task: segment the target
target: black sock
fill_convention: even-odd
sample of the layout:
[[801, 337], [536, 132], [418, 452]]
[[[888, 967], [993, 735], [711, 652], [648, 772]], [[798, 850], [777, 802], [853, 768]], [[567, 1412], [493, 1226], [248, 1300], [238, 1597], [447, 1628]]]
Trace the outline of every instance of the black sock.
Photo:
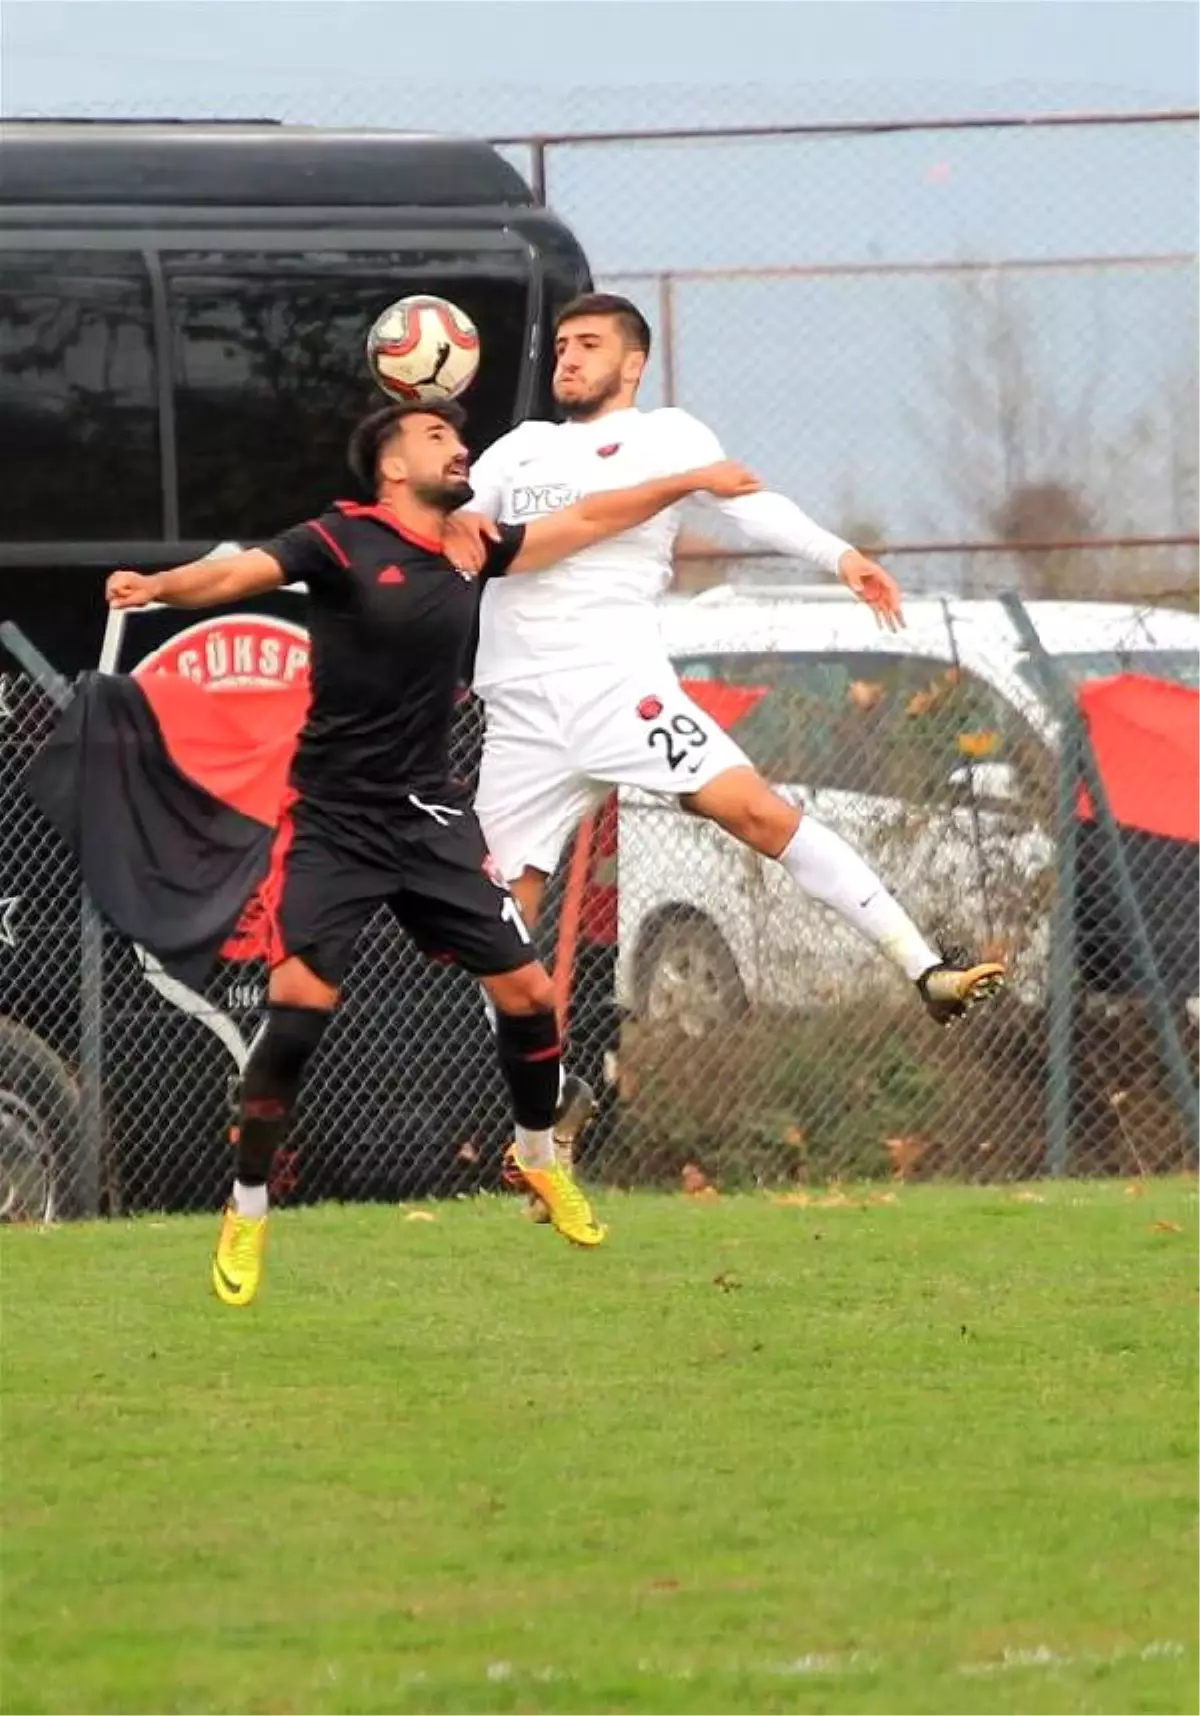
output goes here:
[[510, 1093], [515, 1120], [519, 1126], [536, 1132], [552, 1128], [558, 1103], [560, 1080], [560, 1046], [557, 1019], [552, 1009], [528, 1014], [497, 1013], [496, 1028], [497, 1053]]
[[271, 1005], [265, 1027], [255, 1041], [242, 1081], [236, 1176], [239, 1182], [246, 1187], [264, 1186], [268, 1182], [276, 1150], [285, 1140], [306, 1065], [318, 1044], [331, 1015], [323, 1009]]

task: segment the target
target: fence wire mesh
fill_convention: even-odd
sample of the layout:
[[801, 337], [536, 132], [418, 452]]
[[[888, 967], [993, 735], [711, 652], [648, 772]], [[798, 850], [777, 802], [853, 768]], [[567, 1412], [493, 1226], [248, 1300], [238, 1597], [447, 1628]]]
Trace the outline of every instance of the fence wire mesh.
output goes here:
[[[927, 643], [890, 656], [850, 627], [812, 626], [809, 645], [781, 648], [782, 631], [747, 617], [738, 650], [733, 608], [701, 610], [675, 654], [689, 684], [749, 694], [734, 733], [765, 776], [859, 846], [930, 936], [1006, 957], [1013, 972], [1007, 995], [950, 1032], [934, 1028], [906, 982], [765, 862], [669, 804], [622, 794], [585, 830], [587, 886], [572, 897], [567, 853], [538, 936], [549, 964], [571, 959], [570, 1061], [601, 1093], [601, 1112], [580, 1147], [587, 1175], [619, 1184], [799, 1185], [832, 1177], [1151, 1172], [1195, 1164], [1195, 1139], [1161, 1027], [1164, 1005], [1193, 1081], [1196, 1067], [1196, 846], [1186, 841], [1121, 837], [1154, 948], [1153, 970], [1138, 958], [1115, 845], [1092, 823], [1064, 823], [1059, 729], [1030, 691], [987, 674], [974, 633], [932, 603]], [[714, 424], [728, 447], [833, 529], [894, 554], [893, 567], [913, 595], [1099, 597], [1196, 606], [1196, 125], [1194, 115], [1080, 123], [920, 125], [840, 135], [509, 140], [503, 147], [581, 238], [599, 285], [631, 294], [657, 325], [645, 404], [679, 403]], [[26, 678], [0, 679], [0, 1207], [6, 1216], [212, 1206], [225, 1190], [236, 1073], [263, 1012], [264, 972], [227, 963], [189, 1011], [155, 985], [136, 951], [89, 923], [73, 866], [20, 791], [20, 773], [54, 721], [50, 703]], [[426, 965], [382, 917], [364, 935], [341, 1012], [308, 1076], [293, 1145], [276, 1170], [279, 1196], [408, 1197], [495, 1187], [508, 1112], [477, 990], [460, 974]], [[221, 110], [327, 124], [422, 124], [408, 96], [357, 89], [227, 100]], [[800, 568], [746, 553], [700, 515], [691, 520], [680, 585], [794, 583]], [[662, 91], [657, 122], [782, 122], [813, 103], [726, 93], [724, 105]], [[1137, 665], [1196, 681], [1194, 636], [1157, 668], [1138, 660], [1138, 621], [1120, 648], [1094, 651], [1097, 675]], [[472, 129], [515, 130], [526, 98], [498, 89], [490, 114], [472, 97]], [[462, 709], [455, 766], [468, 775], [477, 761], [482, 716], [473, 702]], [[599, 92], [583, 92], [557, 126], [612, 124]]]
[[[790, 617], [750, 617], [763, 646], [732, 649], [741, 603], [719, 605], [676, 657], [687, 685], [732, 728], [764, 775], [859, 847], [931, 937], [1005, 959], [1012, 975], [1006, 996], [949, 1030], [934, 1026], [911, 986], [866, 943], [798, 892], [782, 870], [671, 803], [631, 791], [612, 798], [582, 833], [587, 863], [564, 865], [540, 934], [548, 964], [570, 960], [569, 1060], [601, 1093], [600, 1113], [579, 1149], [584, 1174], [617, 1185], [800, 1187], [849, 1177], [1020, 1177], [1052, 1172], [1142, 1174], [1194, 1166], [1195, 1140], [1152, 1005], [1162, 996], [1193, 1082], [1196, 1075], [1196, 845], [1123, 830], [1120, 851], [1075, 806], [1063, 840], [1059, 728], [1034, 697], [1012, 702], [978, 665], [980, 613], [940, 609], [914, 647], [900, 653], [865, 640], [852, 608], [805, 649], [778, 647]], [[21, 774], [56, 719], [44, 694], [20, 675], [6, 677], [0, 747], [0, 1200], [6, 1219], [214, 1205], [227, 1186], [237, 1074], [265, 1005], [265, 972], [226, 961], [202, 998], [164, 986], [137, 951], [105, 931], [101, 958], [88, 962], [89, 920], [74, 867], [21, 791]], [[382, 914], [361, 940], [342, 1009], [309, 1071], [293, 1140], [276, 1165], [277, 1198], [403, 1199], [495, 1189], [510, 1121], [477, 988], [463, 974], [427, 963]], [[469, 778], [478, 762], [482, 711], [468, 702], [458, 723], [455, 764]], [[1143, 969], [1119, 876], [1121, 862], [1132, 878], [1155, 958]], [[1054, 963], [1067, 958], [1065, 1031], [1054, 1023]]]
[[[385, 88], [282, 89], [271, 83], [258, 93], [223, 89], [203, 112], [328, 126], [463, 127], [500, 137], [503, 151], [580, 237], [599, 285], [633, 295], [655, 323], [657, 342], [643, 403], [677, 402], [714, 424], [731, 450], [835, 530], [877, 545], [930, 545], [904, 565], [910, 588], [985, 591], [1016, 585], [1028, 594], [1194, 600], [1197, 575], [1197, 125], [1194, 113], [1011, 113], [932, 121], [880, 106], [865, 120], [823, 89], [656, 89], [652, 133], [621, 133], [629, 109], [603, 89], [558, 90], [539, 102], [553, 135], [522, 138], [530, 96], [502, 87], [439, 100]], [[136, 119], [180, 110], [175, 100], [76, 105], [80, 117]], [[795, 577], [795, 568], [725, 560], [726, 576]], [[1029, 544], [1094, 543], [1092, 551], [1056, 553]]]

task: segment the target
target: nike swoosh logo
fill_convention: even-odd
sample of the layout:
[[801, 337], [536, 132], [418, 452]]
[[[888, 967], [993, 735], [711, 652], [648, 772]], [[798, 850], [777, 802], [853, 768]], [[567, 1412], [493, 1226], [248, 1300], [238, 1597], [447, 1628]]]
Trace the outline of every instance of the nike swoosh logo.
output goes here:
[[231, 1293], [238, 1294], [243, 1290], [243, 1284], [230, 1278], [224, 1270], [218, 1260], [214, 1260], [216, 1270], [221, 1280]]

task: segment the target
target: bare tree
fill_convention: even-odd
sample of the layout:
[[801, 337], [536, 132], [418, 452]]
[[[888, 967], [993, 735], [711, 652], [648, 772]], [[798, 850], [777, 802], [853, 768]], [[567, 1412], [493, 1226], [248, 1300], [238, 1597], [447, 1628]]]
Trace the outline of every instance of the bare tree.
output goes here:
[[[1127, 331], [1113, 325], [1106, 293], [1081, 289], [1071, 318], [1039, 314], [1027, 282], [999, 271], [958, 277], [945, 291], [941, 333], [921, 339], [931, 386], [910, 419], [955, 520], [950, 531], [977, 534], [1011, 545], [1019, 552], [970, 561], [963, 567], [963, 582], [975, 589], [1017, 584], [1033, 595], [1112, 595], [1134, 585], [1194, 578], [1194, 550], [1167, 562], [1142, 550], [1137, 558], [1116, 551], [1040, 550], [1023, 545], [1119, 534], [1177, 534], [1196, 530], [1196, 368], [1190, 353], [1173, 370], [1168, 356], [1148, 402], [1123, 414], [1114, 393], [1112, 354]], [[945, 533], [945, 513], [931, 528]]]

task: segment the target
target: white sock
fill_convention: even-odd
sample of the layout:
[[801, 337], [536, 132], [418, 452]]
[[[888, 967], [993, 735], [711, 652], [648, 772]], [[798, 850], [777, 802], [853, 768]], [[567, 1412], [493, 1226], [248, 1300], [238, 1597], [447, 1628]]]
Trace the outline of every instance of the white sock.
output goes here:
[[552, 1129], [541, 1130], [526, 1128], [518, 1124], [515, 1128], [515, 1134], [518, 1160], [526, 1167], [545, 1169], [554, 1166], [556, 1158]]
[[[486, 989], [481, 984], [480, 991], [486, 1018], [491, 1031], [495, 1036], [497, 1028], [497, 1012], [496, 1007]], [[559, 1087], [558, 1098], [561, 1103], [565, 1077], [565, 1070], [560, 1061], [559, 1074]]]
[[779, 861], [805, 893], [833, 909], [862, 935], [873, 942], [914, 982], [941, 959], [859, 853], [839, 835], [806, 813], [790, 843], [780, 855]]
[[239, 1215], [257, 1219], [268, 1215], [268, 1189], [266, 1185], [248, 1187], [235, 1179], [233, 1189], [233, 1207]]

